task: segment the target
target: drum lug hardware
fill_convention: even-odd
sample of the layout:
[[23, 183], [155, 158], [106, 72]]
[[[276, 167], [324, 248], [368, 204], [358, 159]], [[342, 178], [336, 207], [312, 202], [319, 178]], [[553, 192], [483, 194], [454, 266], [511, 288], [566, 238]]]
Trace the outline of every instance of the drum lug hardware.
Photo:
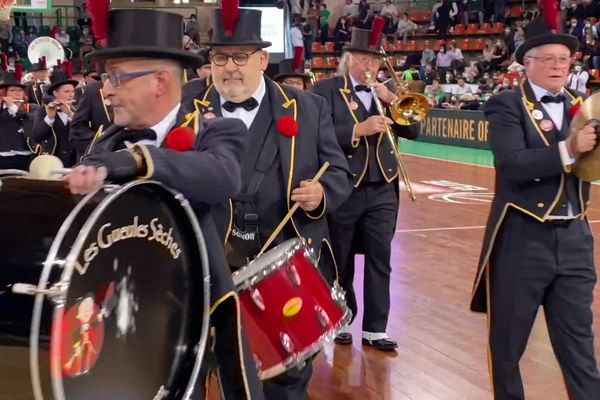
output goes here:
[[288, 274], [293, 284], [297, 286], [300, 286], [301, 282], [301, 279], [295, 266], [293, 265], [289, 265], [288, 270]]
[[280, 332], [280, 338], [281, 344], [283, 348], [288, 354], [292, 354], [293, 353], [294, 347], [290, 337], [287, 334], [282, 332], [281, 334]]
[[332, 325], [329, 317], [325, 310], [321, 307], [319, 306], [315, 306], [315, 309], [318, 321], [322, 328], [323, 328], [325, 329]]
[[109, 193], [113, 192], [121, 187], [120, 185], [112, 184], [106, 184], [103, 186], [103, 190], [108, 193]]
[[12, 285], [12, 292], [16, 294], [21, 294], [33, 296], [39, 295], [43, 295], [48, 297], [53, 300], [65, 295], [67, 286], [68, 285], [59, 283], [55, 284], [47, 289], [42, 289], [37, 287], [36, 285], [24, 283], [16, 283]]
[[251, 298], [256, 307], [262, 311], [266, 310], [265, 309], [265, 304], [261, 294], [259, 290], [255, 288], [255, 289], [252, 290], [251, 294]]

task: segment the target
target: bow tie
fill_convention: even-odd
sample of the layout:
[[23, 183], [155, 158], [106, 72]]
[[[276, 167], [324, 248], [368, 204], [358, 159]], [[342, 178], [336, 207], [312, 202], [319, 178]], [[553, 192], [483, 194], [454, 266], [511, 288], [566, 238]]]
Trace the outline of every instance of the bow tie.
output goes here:
[[371, 90], [368, 86], [360, 84], [354, 87], [354, 91], [356, 92], [360, 92], [362, 91], [366, 92], [370, 92]]
[[258, 106], [258, 104], [257, 100], [252, 97], [250, 97], [250, 98], [244, 101], [237, 103], [229, 101], [227, 101], [222, 104], [222, 108], [229, 112], [234, 112], [237, 108], [241, 107], [247, 111], [251, 111], [252, 110]]
[[564, 102], [566, 98], [564, 95], [560, 94], [556, 96], [546, 95], [545, 95], [541, 98], [541, 102], [544, 103], [562, 103]]
[[124, 130], [125, 137], [122, 139], [134, 143], [138, 142], [142, 140], [156, 140], [157, 138], [156, 132], [149, 128], [144, 129]]

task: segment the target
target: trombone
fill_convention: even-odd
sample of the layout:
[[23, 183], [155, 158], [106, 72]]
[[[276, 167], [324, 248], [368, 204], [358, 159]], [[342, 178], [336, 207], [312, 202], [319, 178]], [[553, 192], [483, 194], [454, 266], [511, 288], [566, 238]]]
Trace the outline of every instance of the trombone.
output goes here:
[[[416, 196], [399, 152], [398, 147], [395, 141], [394, 136], [389, 126], [386, 123], [386, 136], [389, 141], [394, 153], [395, 158], [397, 162], [399, 173], [401, 176], [408, 193], [409, 197], [412, 201], [416, 201]], [[384, 109], [381, 102], [372, 86], [371, 87], [371, 91], [373, 95], [373, 100], [375, 103], [378, 113], [384, 118], [386, 117]], [[371, 86], [375, 82], [375, 80], [370, 72], [366, 72], [367, 79]], [[394, 103], [390, 106], [395, 107]], [[391, 73], [395, 73], [393, 69]]]

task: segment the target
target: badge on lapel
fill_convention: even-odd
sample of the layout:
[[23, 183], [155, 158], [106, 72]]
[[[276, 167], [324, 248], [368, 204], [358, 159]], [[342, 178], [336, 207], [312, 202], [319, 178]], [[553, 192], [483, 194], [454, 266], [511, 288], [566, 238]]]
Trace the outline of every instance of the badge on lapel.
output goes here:
[[[217, 116], [212, 112], [207, 112], [209, 113], [205, 113], [204, 116], [205, 119], [213, 119]], [[209, 108], [212, 109], [212, 108], [213, 107]]]
[[532, 115], [534, 119], [538, 120], [542, 120], [543, 116], [543, 115], [542, 111], [536, 109], [532, 111]]
[[540, 123], [540, 127], [544, 132], [548, 132], [554, 129], [554, 124], [552, 121], [548, 120], [542, 120]]
[[353, 100], [352, 99], [349, 103], [349, 108], [353, 111], [354, 111], [358, 109], [358, 104]]

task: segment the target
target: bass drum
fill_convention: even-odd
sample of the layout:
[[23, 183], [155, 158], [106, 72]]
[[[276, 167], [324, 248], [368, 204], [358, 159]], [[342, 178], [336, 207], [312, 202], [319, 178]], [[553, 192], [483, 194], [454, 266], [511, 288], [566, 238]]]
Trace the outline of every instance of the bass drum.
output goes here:
[[0, 244], [0, 399], [77, 399], [188, 399], [199, 373], [208, 334], [209, 280], [207, 255], [202, 235], [193, 212], [185, 198], [158, 183], [141, 181], [122, 186], [108, 186], [84, 197], [71, 195], [61, 182], [41, 181], [19, 178], [0, 178]]

